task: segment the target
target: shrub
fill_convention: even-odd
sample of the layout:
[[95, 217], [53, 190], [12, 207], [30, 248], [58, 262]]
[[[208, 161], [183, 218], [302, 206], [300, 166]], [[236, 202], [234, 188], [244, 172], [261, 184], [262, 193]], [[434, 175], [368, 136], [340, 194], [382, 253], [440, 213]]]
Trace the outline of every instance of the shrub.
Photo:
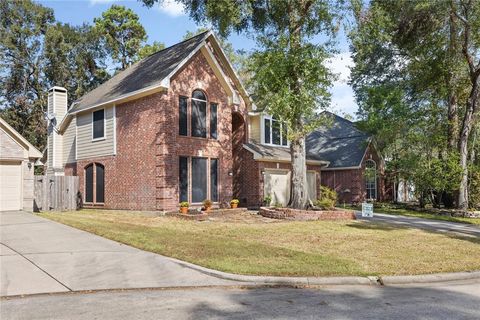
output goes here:
[[264, 200], [264, 204], [268, 206], [270, 206], [272, 201], [272, 200], [271, 196], [265, 196]]
[[240, 201], [237, 199], [232, 199], [230, 202], [230, 204], [237, 204], [238, 205]]
[[337, 193], [333, 190], [327, 187], [321, 185], [320, 190], [320, 199], [315, 202], [315, 205], [323, 209], [329, 210], [334, 208], [336, 204], [337, 200]]
[[331, 210], [335, 208], [335, 202], [330, 199], [319, 199], [321, 200], [317, 200], [315, 203], [316, 206], [319, 207], [324, 210]]
[[470, 185], [469, 204], [471, 208], [476, 209], [480, 209], [480, 167], [476, 167], [472, 168], [471, 173]]
[[188, 209], [189, 205], [189, 202], [183, 201], [185, 202], [180, 202], [179, 206], [182, 207], [187, 207]]

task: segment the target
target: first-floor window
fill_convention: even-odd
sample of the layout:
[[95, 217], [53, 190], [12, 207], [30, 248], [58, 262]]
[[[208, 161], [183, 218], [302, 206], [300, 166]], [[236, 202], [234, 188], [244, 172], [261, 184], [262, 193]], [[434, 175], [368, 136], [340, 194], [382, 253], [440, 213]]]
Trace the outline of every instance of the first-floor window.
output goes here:
[[372, 160], [367, 160], [365, 164], [365, 171], [366, 193], [366, 198], [369, 199], [376, 199], [377, 197], [377, 182], [376, 167], [376, 163]]
[[200, 203], [207, 199], [209, 199], [215, 202], [218, 201], [218, 159], [197, 157], [183, 157], [179, 157], [179, 191], [180, 201], [189, 201], [193, 203]]
[[85, 203], [104, 203], [105, 176], [104, 171], [104, 166], [98, 163], [93, 163], [85, 167]]

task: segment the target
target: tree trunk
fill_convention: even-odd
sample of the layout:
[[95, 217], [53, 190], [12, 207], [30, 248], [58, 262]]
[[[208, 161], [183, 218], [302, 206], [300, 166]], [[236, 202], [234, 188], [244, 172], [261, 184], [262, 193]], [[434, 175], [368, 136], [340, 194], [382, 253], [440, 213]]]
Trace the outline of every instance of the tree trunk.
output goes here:
[[297, 209], [303, 209], [307, 208], [308, 200], [308, 186], [307, 179], [306, 160], [305, 137], [298, 137], [291, 141], [290, 145], [291, 153], [292, 170], [291, 173], [291, 194], [290, 198], [289, 207]]
[[473, 123], [475, 113], [477, 105], [477, 101], [479, 94], [479, 77], [474, 82], [471, 92], [467, 101], [466, 112], [463, 120], [462, 127], [459, 144], [460, 161], [460, 165], [462, 169], [462, 173], [459, 191], [457, 204], [459, 209], [466, 210], [468, 209], [469, 202], [468, 193], [468, 142]]

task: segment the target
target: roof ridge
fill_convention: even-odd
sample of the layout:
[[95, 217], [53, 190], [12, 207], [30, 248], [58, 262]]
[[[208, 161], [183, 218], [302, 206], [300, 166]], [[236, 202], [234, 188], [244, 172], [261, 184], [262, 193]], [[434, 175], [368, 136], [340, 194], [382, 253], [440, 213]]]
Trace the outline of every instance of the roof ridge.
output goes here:
[[188, 41], [190, 41], [194, 39], [198, 39], [206, 34], [211, 32], [211, 30], [208, 30], [203, 32], [182, 41], [174, 44], [168, 47], [151, 54], [128, 66], [126, 69], [122, 70], [115, 74], [110, 78], [106, 81], [102, 83], [95, 88], [87, 92], [79, 98], [76, 100], [72, 102], [72, 104], [69, 109], [71, 109], [72, 108], [74, 104], [79, 102], [88, 94], [95, 91], [101, 87], [120, 75], [121, 74], [126, 72], [132, 68], [133, 67], [141, 63], [152, 56], [173, 48]]
[[205, 33], [209, 33], [212, 31], [209, 29], [205, 31], [195, 35], [187, 39], [183, 40], [182, 41], [169, 46], [153, 53], [136, 62], [137, 63], [147, 58], [157, 54], [164, 51], [168, 49], [170, 49], [176, 46], [191, 40], [205, 34]]

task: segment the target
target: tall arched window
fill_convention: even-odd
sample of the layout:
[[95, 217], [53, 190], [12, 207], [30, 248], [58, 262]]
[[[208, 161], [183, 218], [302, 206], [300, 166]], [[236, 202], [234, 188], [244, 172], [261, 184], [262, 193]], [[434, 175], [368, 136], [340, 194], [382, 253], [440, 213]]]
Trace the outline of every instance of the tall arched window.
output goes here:
[[192, 94], [192, 102], [191, 104], [192, 108], [191, 110], [192, 114], [191, 123], [191, 135], [194, 137], [198, 137], [207, 138], [207, 99], [204, 93], [200, 90], [195, 90]]
[[91, 163], [85, 167], [85, 203], [100, 204], [104, 203], [105, 175], [105, 169], [103, 165], [98, 163]]
[[370, 159], [366, 161], [365, 166], [365, 171], [366, 193], [366, 198], [369, 199], [373, 200], [377, 199], [377, 174], [376, 165], [375, 161], [374, 161]]

